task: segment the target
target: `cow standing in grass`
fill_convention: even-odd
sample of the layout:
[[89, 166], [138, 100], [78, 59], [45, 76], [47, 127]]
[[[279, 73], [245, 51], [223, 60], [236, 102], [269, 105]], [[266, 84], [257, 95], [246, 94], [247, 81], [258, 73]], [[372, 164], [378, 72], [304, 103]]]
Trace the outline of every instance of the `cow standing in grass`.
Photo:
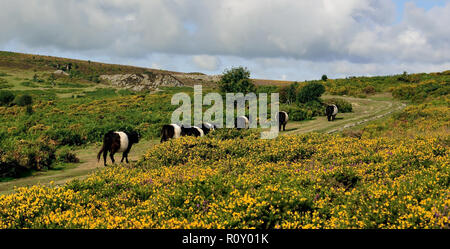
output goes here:
[[161, 138], [160, 142], [162, 143], [169, 140], [170, 139], [177, 138], [181, 136], [182, 129], [180, 125], [175, 124], [171, 124], [169, 125], [165, 125], [162, 127], [161, 134]]
[[97, 156], [99, 162], [102, 152], [103, 154], [104, 162], [104, 166], [106, 166], [107, 154], [109, 151], [111, 160], [113, 164], [115, 163], [114, 154], [118, 152], [122, 152], [121, 164], [125, 158], [127, 164], [129, 163], [128, 159], [128, 155], [131, 149], [132, 145], [139, 142], [139, 133], [135, 132], [110, 131], [104, 135], [103, 145]]
[[204, 131], [200, 128], [196, 126], [182, 126], [181, 129], [181, 136], [188, 136], [201, 137], [205, 135]]
[[334, 121], [336, 116], [338, 112], [338, 107], [334, 104], [330, 105], [328, 105], [326, 109], [326, 114], [328, 121]]
[[235, 127], [238, 129], [248, 129], [249, 127], [249, 118], [245, 116], [240, 116], [235, 119]]
[[287, 123], [289, 119], [289, 117], [287, 113], [288, 112], [282, 111], [280, 112], [278, 112], [277, 118], [279, 125], [279, 131], [281, 131], [281, 127], [283, 127], [283, 131], [285, 131], [285, 128]]
[[160, 143], [170, 140], [168, 139], [178, 138], [182, 136], [189, 136], [200, 137], [205, 135], [205, 134], [204, 130], [196, 126], [187, 126], [175, 124], [171, 124], [169, 125], [165, 125], [162, 127], [161, 134], [161, 138]]
[[205, 122], [206, 123], [203, 123], [201, 128], [203, 131], [206, 136], [209, 132], [210, 132], [218, 128], [217, 127], [217, 126], [213, 124]]

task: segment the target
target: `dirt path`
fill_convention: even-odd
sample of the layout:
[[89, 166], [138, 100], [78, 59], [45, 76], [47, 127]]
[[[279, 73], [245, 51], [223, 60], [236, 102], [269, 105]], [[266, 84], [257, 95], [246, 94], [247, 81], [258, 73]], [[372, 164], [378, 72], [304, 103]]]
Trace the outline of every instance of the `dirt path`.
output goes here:
[[[325, 99], [333, 97], [345, 99], [353, 104], [353, 113], [339, 113], [334, 122], [328, 122], [325, 116], [317, 117], [313, 120], [297, 122], [289, 122], [286, 128], [286, 132], [280, 133], [283, 135], [303, 133], [314, 131], [332, 133], [373, 120], [381, 118], [397, 110], [404, 108], [404, 104], [394, 101], [390, 95], [384, 94], [380, 94], [367, 99], [349, 97], [331, 96], [323, 96]], [[71, 180], [85, 177], [95, 171], [103, 168], [102, 162], [97, 162], [96, 155], [100, 147], [99, 145], [91, 145], [86, 148], [75, 151], [80, 160], [80, 164], [75, 164], [64, 168], [60, 170], [52, 170], [44, 172], [37, 172], [31, 176], [0, 183], [0, 194], [6, 194], [14, 192], [14, 187], [22, 187], [36, 185], [36, 184], [49, 185], [51, 181], [56, 185], [61, 185]], [[160, 142], [155, 139], [150, 141], [142, 141], [134, 146], [130, 155], [130, 161], [137, 161], [147, 150]], [[116, 161], [120, 161], [121, 155], [120, 153], [115, 156]]]
[[[99, 145], [91, 145], [86, 148], [77, 150], [75, 152], [81, 163], [68, 166], [61, 170], [51, 170], [43, 172], [37, 172], [28, 177], [20, 178], [5, 182], [0, 182], [0, 194], [6, 194], [14, 192], [14, 187], [25, 187], [38, 184], [45, 185], [49, 185], [51, 181], [56, 185], [61, 185], [71, 180], [82, 178], [97, 170], [104, 168], [102, 161], [98, 162], [96, 157], [100, 147]], [[136, 161], [150, 148], [160, 142], [156, 140], [152, 140], [150, 141], [141, 141], [137, 144], [133, 146], [132, 150], [129, 156], [129, 161]], [[117, 153], [115, 157], [116, 162], [120, 161], [121, 157], [121, 153]], [[111, 164], [109, 157], [107, 163]]]
[[353, 112], [349, 113], [338, 113], [335, 121], [331, 122], [327, 121], [326, 116], [322, 116], [316, 117], [312, 120], [296, 122], [288, 122], [285, 132], [281, 133], [285, 135], [290, 134], [306, 133], [314, 131], [327, 133], [331, 133], [341, 131], [346, 128], [348, 128], [381, 118], [405, 107], [406, 105], [393, 100], [388, 94], [380, 94], [366, 99], [350, 97], [332, 96], [324, 96], [324, 98], [342, 98], [352, 103], [353, 108]]

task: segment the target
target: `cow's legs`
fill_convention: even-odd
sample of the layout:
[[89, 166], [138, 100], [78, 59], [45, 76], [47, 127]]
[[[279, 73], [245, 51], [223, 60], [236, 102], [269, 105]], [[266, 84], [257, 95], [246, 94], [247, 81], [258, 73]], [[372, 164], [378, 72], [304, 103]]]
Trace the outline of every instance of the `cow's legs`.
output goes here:
[[108, 150], [106, 148], [103, 152], [104, 164], [104, 166], [107, 166], [107, 162], [106, 164]]
[[110, 153], [110, 158], [113, 164], [115, 163], [114, 156], [115, 152], [113, 149]]
[[285, 131], [286, 123], [284, 123], [283, 126], [283, 131]]
[[125, 159], [126, 163], [129, 163], [128, 158], [128, 152], [124, 152], [122, 155], [121, 163], [123, 163], [124, 159]]

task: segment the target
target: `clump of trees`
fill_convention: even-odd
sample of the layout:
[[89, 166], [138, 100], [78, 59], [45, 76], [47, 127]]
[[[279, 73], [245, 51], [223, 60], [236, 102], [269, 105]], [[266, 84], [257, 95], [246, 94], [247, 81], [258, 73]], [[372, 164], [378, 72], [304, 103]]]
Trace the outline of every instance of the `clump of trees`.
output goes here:
[[234, 93], [240, 92], [245, 94], [251, 92], [256, 92], [256, 87], [253, 83], [250, 78], [250, 72], [247, 68], [241, 67], [236, 67], [228, 70], [225, 70], [219, 82], [220, 91], [224, 93], [229, 92], [236, 92]]

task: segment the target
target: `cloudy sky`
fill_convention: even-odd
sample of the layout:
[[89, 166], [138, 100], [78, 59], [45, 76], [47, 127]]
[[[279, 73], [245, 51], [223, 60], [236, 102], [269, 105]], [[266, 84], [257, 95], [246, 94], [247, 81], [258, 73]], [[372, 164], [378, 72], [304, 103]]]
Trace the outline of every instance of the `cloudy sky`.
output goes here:
[[120, 64], [125, 64], [186, 72], [203, 72], [209, 74], [218, 74], [233, 66], [246, 66], [251, 72], [253, 78], [300, 80], [319, 79], [323, 73], [330, 78], [363, 75], [375, 75], [398, 74], [404, 72], [429, 72], [450, 70], [450, 0], [148, 0], [0, 0], [0, 50], [58, 56]]

